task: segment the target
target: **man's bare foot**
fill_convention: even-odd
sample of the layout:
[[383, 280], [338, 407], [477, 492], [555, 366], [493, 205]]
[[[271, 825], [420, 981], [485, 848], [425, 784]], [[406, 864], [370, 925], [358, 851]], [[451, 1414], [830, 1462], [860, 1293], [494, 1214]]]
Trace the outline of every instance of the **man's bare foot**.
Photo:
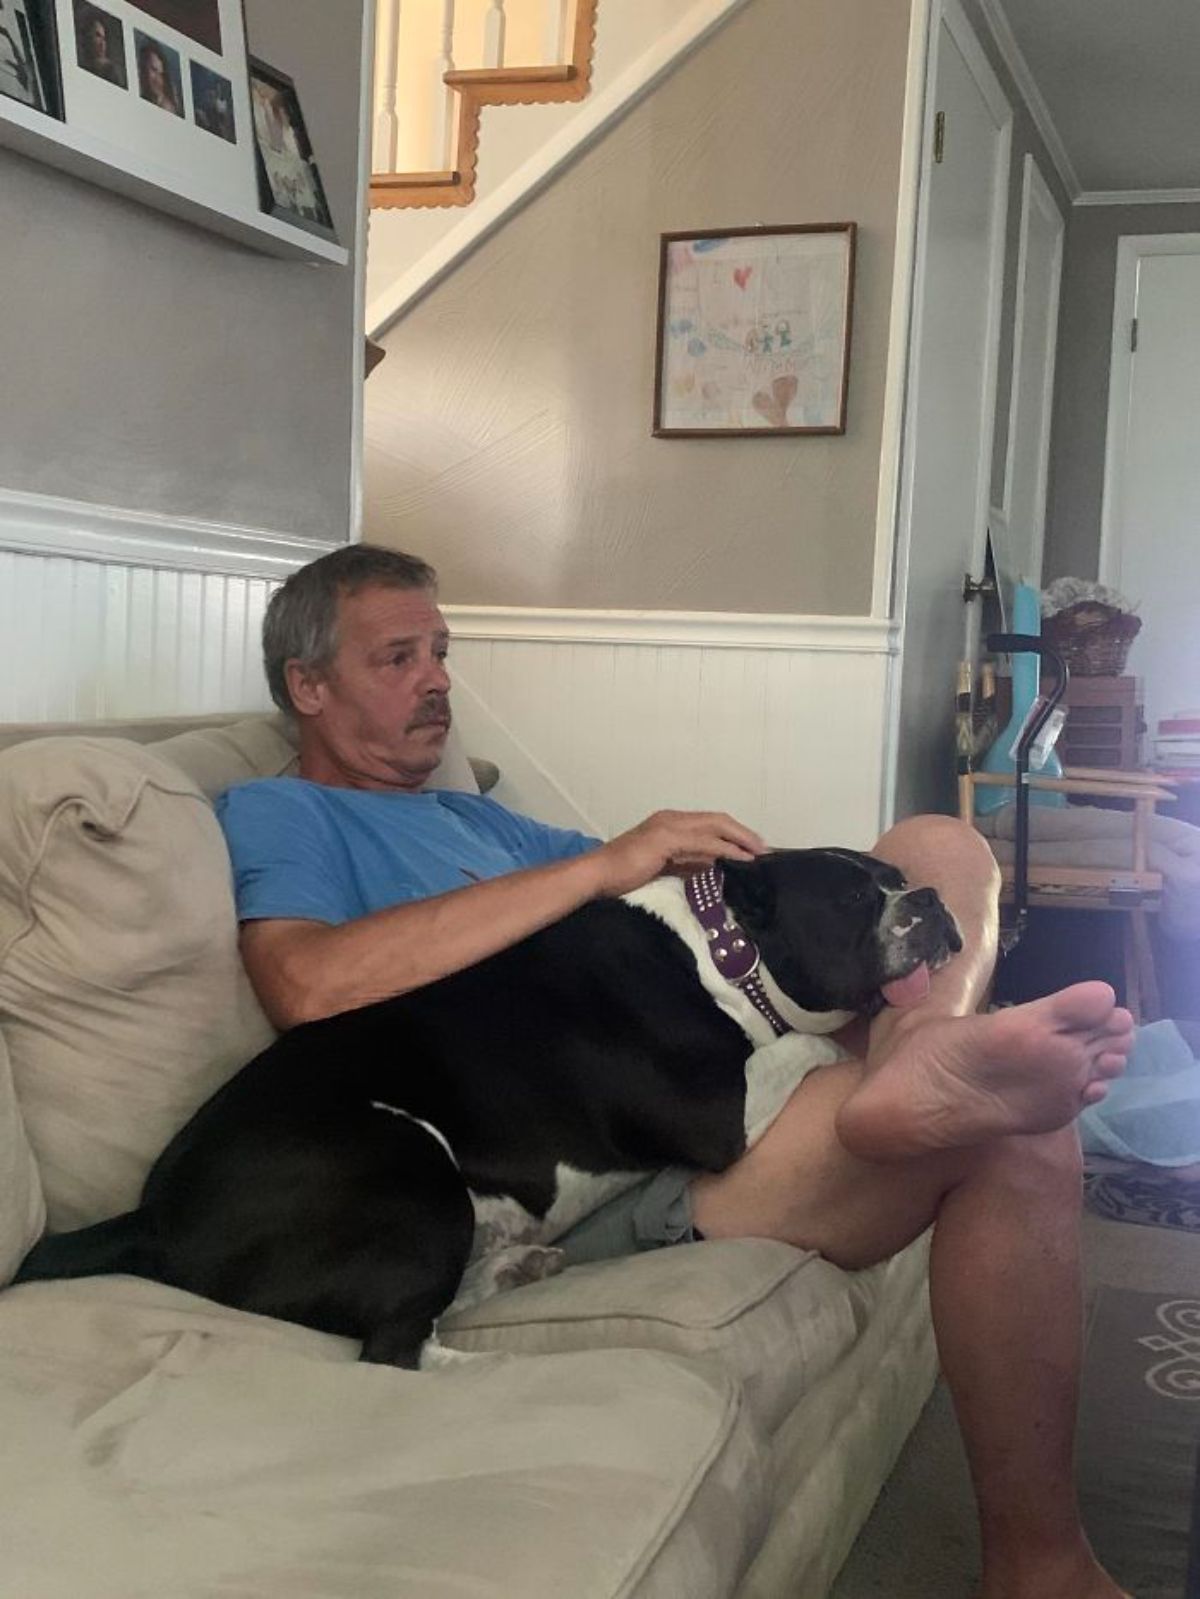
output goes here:
[[1106, 983], [1086, 982], [1033, 1002], [984, 1015], [922, 1018], [918, 1008], [898, 1019], [881, 1059], [869, 1065], [862, 1084], [843, 1104], [836, 1123], [840, 1141], [853, 1155], [872, 1160], [900, 1159], [938, 1149], [970, 1146], [1004, 1135], [1048, 1132], [1070, 1123], [1084, 1106], [1103, 1099], [1108, 1081], [1122, 1073], [1134, 1038], [1131, 1013], [1116, 1007], [1113, 991]]

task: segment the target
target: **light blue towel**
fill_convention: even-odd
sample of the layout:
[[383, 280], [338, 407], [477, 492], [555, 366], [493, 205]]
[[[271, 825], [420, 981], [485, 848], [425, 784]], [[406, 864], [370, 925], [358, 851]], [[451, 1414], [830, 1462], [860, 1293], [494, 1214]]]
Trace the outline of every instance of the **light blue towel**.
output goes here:
[[1084, 1110], [1078, 1120], [1084, 1152], [1170, 1167], [1200, 1163], [1200, 1066], [1174, 1022], [1166, 1020], [1138, 1028], [1125, 1074], [1111, 1085], [1105, 1100]]

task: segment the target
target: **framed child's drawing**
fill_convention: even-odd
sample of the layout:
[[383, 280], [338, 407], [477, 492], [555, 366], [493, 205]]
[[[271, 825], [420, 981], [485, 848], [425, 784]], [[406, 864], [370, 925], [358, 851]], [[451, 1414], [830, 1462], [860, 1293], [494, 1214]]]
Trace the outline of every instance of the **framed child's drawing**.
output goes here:
[[664, 234], [661, 242], [658, 331], [653, 433], [660, 437], [837, 434], [845, 433], [856, 236], [855, 223], [796, 225]]

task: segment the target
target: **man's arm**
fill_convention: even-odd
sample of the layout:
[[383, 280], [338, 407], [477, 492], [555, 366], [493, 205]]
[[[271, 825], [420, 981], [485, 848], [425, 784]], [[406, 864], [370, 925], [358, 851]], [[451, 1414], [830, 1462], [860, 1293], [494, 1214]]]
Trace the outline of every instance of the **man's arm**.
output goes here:
[[285, 1029], [406, 992], [470, 966], [555, 921], [591, 899], [625, 894], [667, 871], [695, 871], [721, 856], [746, 861], [763, 852], [762, 839], [733, 819], [720, 813], [661, 812], [590, 853], [471, 885], [427, 899], [402, 904], [336, 926], [305, 920], [269, 919], [245, 922], [241, 931], [241, 953], [255, 992], [275, 1027]]

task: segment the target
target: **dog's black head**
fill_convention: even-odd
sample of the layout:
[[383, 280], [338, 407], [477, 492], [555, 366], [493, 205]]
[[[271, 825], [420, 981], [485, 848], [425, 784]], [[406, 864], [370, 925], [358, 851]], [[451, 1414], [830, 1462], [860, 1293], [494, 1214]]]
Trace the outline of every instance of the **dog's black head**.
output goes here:
[[927, 974], [963, 947], [957, 925], [933, 889], [909, 889], [903, 875], [894, 867], [867, 854], [841, 849], [776, 850], [746, 864], [723, 860], [725, 902], [758, 945], [763, 962], [778, 985], [798, 1006], [813, 1012], [847, 1010], [874, 1015], [885, 1003], [914, 1004], [927, 990]]

